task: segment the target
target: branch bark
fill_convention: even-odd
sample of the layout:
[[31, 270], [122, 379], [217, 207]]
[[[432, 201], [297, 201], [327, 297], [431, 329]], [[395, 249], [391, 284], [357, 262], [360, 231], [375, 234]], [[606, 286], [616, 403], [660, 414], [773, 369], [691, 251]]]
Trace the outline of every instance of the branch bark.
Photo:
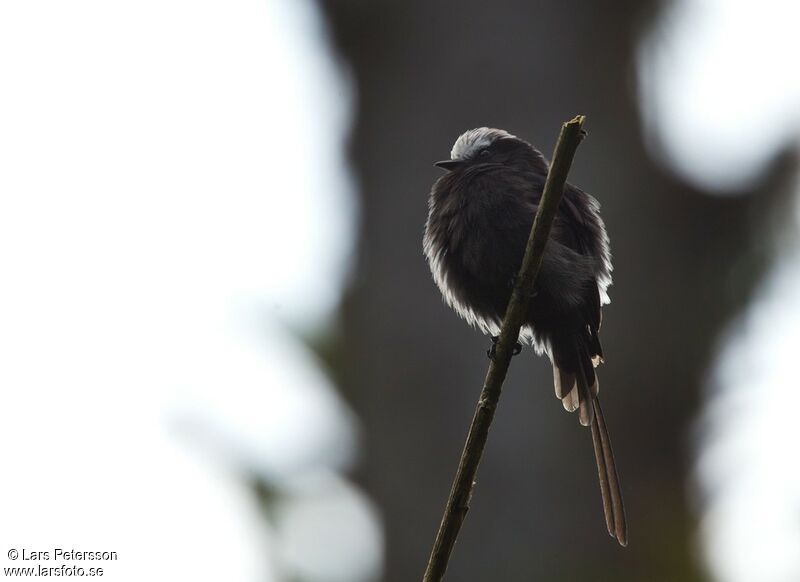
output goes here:
[[548, 175], [526, 247], [524, 258], [505, 314], [496, 348], [495, 357], [491, 360], [443, 516], [422, 582], [438, 582], [443, 579], [452, 550], [468, 510], [477, 471], [510, 362], [514, 345], [518, 339], [525, 313], [527, 301], [532, 292], [541, 264], [546, 244], [558, 207], [569, 170], [577, 148], [585, 134], [582, 127], [586, 117], [580, 115], [563, 124], [554, 152]]

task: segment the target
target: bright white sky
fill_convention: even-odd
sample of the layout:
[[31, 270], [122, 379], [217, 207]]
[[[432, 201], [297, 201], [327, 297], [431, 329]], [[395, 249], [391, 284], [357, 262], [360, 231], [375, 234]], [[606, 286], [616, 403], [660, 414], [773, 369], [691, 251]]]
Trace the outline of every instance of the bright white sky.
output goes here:
[[[309, 354], [281, 327], [284, 322], [303, 328], [319, 327], [339, 299], [350, 249], [354, 202], [341, 148], [349, 121], [349, 90], [331, 59], [318, 15], [309, 0], [138, 0], [6, 0], [0, 4], [0, 285], [0, 450], [4, 473], [0, 489], [0, 566], [27, 565], [6, 560], [7, 549], [47, 550], [56, 547], [116, 550], [120, 561], [106, 565], [114, 580], [270, 580], [269, 555], [284, 554], [287, 570], [308, 539], [336, 541], [337, 555], [313, 557], [331, 582], [372, 579], [380, 566], [381, 538], [374, 511], [361, 493], [334, 473], [350, 464], [356, 449], [355, 421]], [[284, 512], [288, 540], [271, 540], [239, 478], [245, 472], [290, 479], [302, 490]], [[322, 533], [307, 530], [319, 526], [303, 517], [303, 499], [335, 508]], [[315, 490], [308, 482], [329, 483]]]
[[796, 305], [800, 293], [800, 249], [796, 249], [783, 260], [762, 289], [757, 303], [733, 327], [711, 379], [711, 396], [702, 419], [702, 446], [697, 467], [698, 483], [706, 496], [701, 533], [706, 557], [712, 571], [721, 582], [794, 582], [800, 580], [800, 466], [800, 424], [796, 415], [800, 407], [800, 392], [797, 381], [797, 349], [800, 344], [800, 313]]
[[650, 35], [641, 52], [639, 67], [644, 123], [650, 130], [650, 141], [669, 166], [691, 180], [713, 191], [742, 187], [755, 178], [778, 147], [797, 138], [800, 126], [800, 75], [798, 71], [800, 4], [797, 0], [677, 0], [666, 12], [659, 28]]
[[[701, 545], [708, 569], [719, 582], [797, 582], [800, 578], [800, 428], [797, 418], [800, 401], [795, 365], [800, 344], [800, 250], [796, 234], [800, 229], [800, 215], [795, 211], [794, 236], [784, 236], [784, 254], [759, 291], [755, 304], [732, 326], [722, 346], [720, 358], [710, 373], [708, 401], [700, 423], [700, 448], [696, 475], [702, 497]], [[790, 0], [679, 0], [645, 45], [640, 61], [644, 119], [651, 132], [650, 140], [674, 171], [713, 191], [741, 188], [757, 177], [777, 148], [800, 141], [800, 69], [796, 63], [800, 52], [800, 2]]]

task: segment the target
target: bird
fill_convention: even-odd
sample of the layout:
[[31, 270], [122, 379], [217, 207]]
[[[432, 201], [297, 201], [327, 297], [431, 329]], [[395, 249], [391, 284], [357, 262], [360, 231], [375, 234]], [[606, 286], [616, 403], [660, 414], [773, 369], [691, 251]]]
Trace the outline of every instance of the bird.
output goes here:
[[[428, 212], [423, 239], [423, 251], [435, 282], [446, 304], [468, 323], [491, 337], [494, 347], [520, 266], [549, 169], [549, 162], [533, 145], [500, 128], [479, 127], [462, 133], [453, 144], [449, 159], [434, 164], [445, 171], [433, 184], [428, 199]], [[613, 280], [609, 237], [596, 199], [567, 181], [532, 293], [526, 299], [525, 315], [519, 339], [552, 361], [555, 393], [567, 411], [576, 412], [580, 423], [591, 430], [605, 520], [609, 535], [623, 546], [627, 546], [627, 526], [619, 478], [610, 438], [598, 395], [599, 384], [595, 368], [604, 361], [599, 336], [603, 305], [609, 303], [608, 288]]]

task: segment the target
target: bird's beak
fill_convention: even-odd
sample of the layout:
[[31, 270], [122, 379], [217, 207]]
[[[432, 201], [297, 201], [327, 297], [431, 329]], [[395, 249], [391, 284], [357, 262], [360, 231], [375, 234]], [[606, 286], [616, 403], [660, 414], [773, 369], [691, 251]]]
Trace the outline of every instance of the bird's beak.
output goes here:
[[434, 165], [447, 171], [452, 172], [460, 167], [465, 163], [461, 160], [445, 160], [441, 161], [437, 161]]

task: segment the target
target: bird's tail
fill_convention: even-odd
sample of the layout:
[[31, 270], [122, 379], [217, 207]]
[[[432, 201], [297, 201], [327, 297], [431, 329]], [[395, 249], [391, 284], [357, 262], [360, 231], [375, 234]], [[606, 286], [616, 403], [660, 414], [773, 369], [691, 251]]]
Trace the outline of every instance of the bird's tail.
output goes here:
[[592, 437], [606, 524], [609, 534], [623, 546], [627, 546], [627, 526], [619, 479], [609, 435], [598, 396], [599, 386], [592, 359], [585, 348], [579, 346], [575, 351], [577, 357], [569, 363], [576, 364], [571, 366], [566, 362], [558, 362], [554, 357], [554, 380], [556, 395], [561, 399], [565, 409], [571, 412], [579, 410], [579, 419], [582, 425], [591, 427]]
[[591, 426], [594, 450], [606, 523], [609, 534], [623, 546], [627, 546], [627, 527], [624, 507], [620, 485], [613, 452], [608, 431], [600, 405], [599, 398], [595, 397], [593, 403], [595, 419]]
[[[599, 384], [592, 360], [584, 346], [569, 349], [571, 358], [563, 358], [564, 350], [558, 350], [557, 355], [553, 360], [554, 382], [556, 396], [561, 400], [564, 407], [568, 412], [579, 411], [579, 421], [584, 426], [590, 426], [594, 418], [594, 409], [591, 402], [599, 394]], [[584, 381], [579, 381], [582, 377]]]

